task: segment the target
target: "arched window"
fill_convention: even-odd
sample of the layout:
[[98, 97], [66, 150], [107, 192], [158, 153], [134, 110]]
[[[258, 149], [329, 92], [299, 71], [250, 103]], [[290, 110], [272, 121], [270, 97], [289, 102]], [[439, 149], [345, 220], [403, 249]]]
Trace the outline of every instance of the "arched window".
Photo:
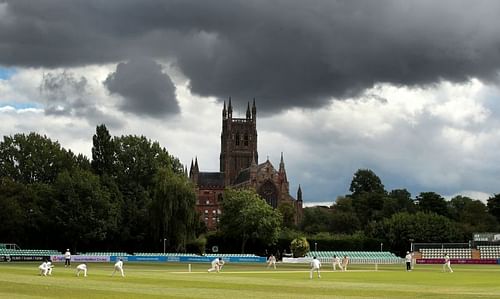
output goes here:
[[237, 133], [236, 134], [236, 138], [235, 142], [236, 146], [239, 146], [240, 144], [240, 136], [239, 132]]
[[248, 139], [249, 141], [248, 133], [245, 133], [244, 138], [244, 145], [247, 146], [248, 146]]
[[258, 194], [266, 200], [266, 202], [274, 208], [277, 208], [278, 200], [278, 193], [276, 188], [273, 182], [269, 180], [266, 180], [260, 187], [258, 193]]

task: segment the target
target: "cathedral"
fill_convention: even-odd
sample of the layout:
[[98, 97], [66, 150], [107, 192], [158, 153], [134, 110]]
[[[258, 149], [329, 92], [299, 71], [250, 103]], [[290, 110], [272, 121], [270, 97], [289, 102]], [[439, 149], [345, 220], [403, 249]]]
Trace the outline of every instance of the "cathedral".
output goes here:
[[297, 198], [292, 197], [289, 192], [289, 185], [282, 153], [278, 170], [268, 159], [264, 163], [258, 164], [256, 117], [256, 108], [254, 99], [251, 110], [248, 102], [245, 118], [234, 118], [230, 97], [226, 110], [226, 101], [222, 111], [222, 127], [220, 161], [220, 172], [200, 172], [197, 158], [191, 162], [189, 177], [195, 186], [197, 195], [197, 209], [209, 230], [216, 230], [218, 221], [222, 212], [219, 203], [226, 187], [237, 188], [253, 188], [271, 207], [276, 208], [282, 203], [290, 203], [294, 207], [296, 224], [302, 219], [302, 193], [300, 185], [297, 192]]

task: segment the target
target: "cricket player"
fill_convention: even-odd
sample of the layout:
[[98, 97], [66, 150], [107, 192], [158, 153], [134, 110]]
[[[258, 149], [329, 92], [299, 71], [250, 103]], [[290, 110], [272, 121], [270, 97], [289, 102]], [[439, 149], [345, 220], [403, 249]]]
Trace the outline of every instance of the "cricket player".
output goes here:
[[80, 272], [82, 272], [84, 273], [84, 277], [87, 277], [87, 267], [86, 263], [82, 263], [84, 264], [79, 264], [76, 268], [76, 274], [79, 278]]
[[411, 271], [411, 267], [412, 257], [411, 253], [408, 250], [405, 257], [406, 265], [406, 271]]
[[48, 275], [52, 275], [52, 270], [54, 266], [53, 265], [51, 262], [52, 261], [47, 261], [46, 263], [47, 273]]
[[336, 266], [339, 266], [340, 270], [343, 270], [343, 267], [342, 266], [340, 257], [337, 257], [335, 254], [333, 257], [333, 263], [332, 261], [333, 269], [335, 272], [336, 270]]
[[125, 277], [123, 269], [123, 261], [121, 257], [114, 265], [114, 270], [112, 274], [112, 276], [114, 276], [115, 272], [119, 271], [120, 272], [122, 277]]
[[344, 256], [343, 260], [342, 261], [342, 265], [343, 269], [341, 270], [346, 271], [347, 271], [347, 267], [349, 263], [349, 258], [348, 256]]
[[66, 251], [64, 255], [65, 261], [65, 267], [70, 267], [71, 254], [69, 249], [66, 249]]
[[43, 276], [47, 276], [48, 270], [47, 263], [45, 260], [40, 266], [39, 264], [40, 275]]
[[315, 257], [314, 256], [310, 264], [311, 267], [310, 272], [310, 279], [314, 278], [313, 277], [313, 272], [316, 271], [319, 279], [320, 278], [321, 278], [320, 272], [321, 262]]
[[446, 268], [448, 269], [450, 273], [453, 273], [453, 271], [451, 267], [451, 262], [449, 257], [447, 253], [444, 256], [443, 272], [446, 272]]
[[224, 262], [222, 258], [215, 258], [211, 263], [211, 268], [207, 270], [209, 271], [207, 272], [214, 272], [212, 271], [220, 272], [221, 269], [224, 264]]
[[272, 254], [271, 254], [268, 259], [267, 262], [267, 268], [270, 268], [272, 266], [275, 270], [276, 268], [276, 257]]

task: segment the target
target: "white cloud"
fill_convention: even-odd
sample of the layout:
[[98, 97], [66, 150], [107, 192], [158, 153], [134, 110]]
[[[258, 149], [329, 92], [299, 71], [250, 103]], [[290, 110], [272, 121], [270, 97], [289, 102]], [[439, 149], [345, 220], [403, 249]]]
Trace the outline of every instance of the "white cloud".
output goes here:
[[[358, 99], [332, 100], [329, 105], [320, 109], [292, 109], [276, 115], [261, 116], [257, 98], [257, 116], [259, 161], [263, 161], [268, 157], [276, 166], [283, 151], [290, 185], [290, 193], [295, 196], [298, 185], [302, 187], [304, 200], [309, 204], [318, 202], [331, 204], [337, 196], [346, 194], [354, 172], [361, 168], [370, 168], [381, 178], [387, 189], [408, 188], [415, 197], [419, 192], [432, 191], [442, 194], [473, 194], [473, 198], [484, 199], [486, 195], [495, 193], [500, 175], [500, 157], [496, 151], [500, 146], [500, 125], [496, 100], [500, 93], [496, 88], [476, 80], [463, 84], [441, 83], [428, 88], [413, 89], [388, 85], [377, 85]], [[86, 104], [94, 109], [80, 115], [52, 115], [43, 113], [47, 103], [40, 97], [39, 86], [44, 73], [65, 70], [20, 69], [10, 78], [0, 81], [0, 135], [8, 135], [36, 131], [58, 141], [65, 147], [90, 157], [92, 138], [97, 124], [106, 123], [112, 135], [134, 134], [143, 135], [158, 142], [188, 166], [192, 158], [197, 155], [201, 171], [219, 171], [219, 160], [222, 104], [213, 98], [202, 98], [191, 93], [188, 80], [173, 66], [165, 64], [165, 71], [169, 73], [176, 86], [176, 93], [181, 111], [177, 116], [163, 119], [146, 118], [120, 112], [115, 107], [117, 100], [107, 93], [101, 83], [115, 67], [111, 65], [65, 69], [77, 77], [84, 76], [88, 83]], [[28, 110], [14, 104], [31, 103], [41, 105]], [[236, 114], [244, 114], [246, 106], [234, 108]]]

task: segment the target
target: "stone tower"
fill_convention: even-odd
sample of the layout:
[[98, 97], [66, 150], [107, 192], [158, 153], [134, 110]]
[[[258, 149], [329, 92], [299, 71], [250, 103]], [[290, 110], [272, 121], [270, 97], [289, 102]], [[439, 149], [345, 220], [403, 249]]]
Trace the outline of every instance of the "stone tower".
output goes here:
[[234, 118], [230, 97], [227, 109], [225, 101], [222, 113], [221, 153], [220, 154], [220, 172], [224, 173], [224, 181], [226, 186], [231, 185], [242, 169], [250, 168], [253, 158], [258, 164], [257, 141], [256, 118], [256, 113], [255, 98], [253, 101], [252, 107], [250, 110], [250, 103], [247, 104], [246, 118]]

